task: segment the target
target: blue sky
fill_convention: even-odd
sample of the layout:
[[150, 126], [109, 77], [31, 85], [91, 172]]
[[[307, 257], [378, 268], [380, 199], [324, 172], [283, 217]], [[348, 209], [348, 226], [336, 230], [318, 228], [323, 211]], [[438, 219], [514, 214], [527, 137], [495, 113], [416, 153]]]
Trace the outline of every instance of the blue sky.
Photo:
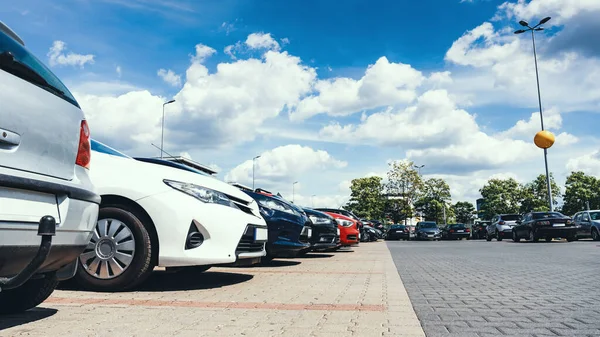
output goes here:
[[[0, 7], [1, 19], [24, 39], [29, 49], [50, 65], [76, 95], [92, 124], [95, 137], [133, 155], [156, 155], [158, 151], [147, 143], [157, 143], [161, 102], [176, 96], [167, 121], [168, 151], [184, 153], [201, 162], [219, 166], [221, 178], [248, 183], [252, 157], [260, 153], [258, 178], [264, 186], [289, 194], [290, 181], [301, 180], [297, 199], [307, 201], [313, 193], [323, 206], [345, 199], [349, 180], [371, 174], [385, 174], [388, 160], [411, 159], [427, 165], [423, 173], [448, 179], [456, 199], [475, 200], [480, 185], [491, 176], [513, 176], [525, 182], [542, 172], [540, 155], [530, 143], [539, 126], [538, 110], [530, 41], [527, 36], [513, 36], [521, 18], [533, 22], [548, 15], [553, 17], [546, 34], [538, 37], [544, 110], [548, 110], [549, 127], [558, 137], [550, 158], [551, 168], [560, 181], [574, 168], [600, 175], [600, 164], [593, 159], [598, 149], [597, 127], [600, 85], [594, 83], [593, 74], [600, 74], [599, 50], [592, 46], [600, 7], [590, 1], [573, 10], [567, 2], [470, 0], [372, 1], [257, 1], [67, 0], [53, 3], [39, 0], [23, 0], [17, 3], [7, 1]], [[159, 68], [176, 76], [170, 84], [158, 75]], [[54, 62], [49, 53], [56, 40], [66, 44], [56, 50]], [[235, 46], [235, 60], [225, 53], [226, 46]], [[252, 34], [268, 46], [249, 43]], [[196, 45], [206, 46], [211, 51], [204, 55]], [[82, 61], [86, 55], [93, 55], [93, 62]], [[292, 119], [288, 112], [303, 111]]]

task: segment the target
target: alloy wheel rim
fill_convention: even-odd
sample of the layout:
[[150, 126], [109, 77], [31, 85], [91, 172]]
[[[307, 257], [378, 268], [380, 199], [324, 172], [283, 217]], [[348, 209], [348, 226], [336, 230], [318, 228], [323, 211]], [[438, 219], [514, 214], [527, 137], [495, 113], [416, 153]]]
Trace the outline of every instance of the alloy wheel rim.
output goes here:
[[598, 239], [598, 235], [599, 235], [597, 230], [593, 230], [592, 233], [592, 237], [595, 241], [596, 240]]
[[122, 274], [132, 263], [135, 252], [135, 239], [133, 234], [129, 227], [119, 220], [111, 218], [98, 220], [93, 232], [93, 236], [85, 250], [80, 256], [80, 261], [85, 271], [91, 276], [98, 279], [112, 279]]
[[532, 229], [529, 233], [529, 237], [530, 241], [534, 241], [534, 233]]

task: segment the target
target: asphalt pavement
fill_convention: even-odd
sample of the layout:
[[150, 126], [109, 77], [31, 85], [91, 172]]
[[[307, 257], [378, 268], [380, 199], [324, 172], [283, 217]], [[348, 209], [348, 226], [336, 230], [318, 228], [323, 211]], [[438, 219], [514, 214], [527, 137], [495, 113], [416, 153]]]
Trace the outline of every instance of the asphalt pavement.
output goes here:
[[463, 240], [458, 241], [424, 242], [389, 241], [388, 246], [416, 313], [427, 336], [600, 336], [600, 243], [586, 240], [568, 243], [564, 241], [530, 243], [506, 241]]

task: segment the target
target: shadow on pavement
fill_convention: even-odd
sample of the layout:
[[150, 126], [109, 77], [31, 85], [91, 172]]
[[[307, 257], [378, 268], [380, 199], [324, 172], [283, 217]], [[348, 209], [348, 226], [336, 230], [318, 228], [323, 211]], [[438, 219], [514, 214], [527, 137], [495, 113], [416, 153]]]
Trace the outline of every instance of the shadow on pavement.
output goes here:
[[0, 321], [0, 331], [10, 328], [29, 323], [44, 319], [48, 317], [53, 316], [59, 310], [46, 308], [38, 307], [19, 314], [17, 314], [2, 316], [2, 319]]
[[337, 253], [350, 253], [355, 251], [351, 249], [340, 249], [334, 252]]
[[281, 260], [285, 258], [276, 258], [276, 259], [269, 261], [268, 262], [264, 261], [259, 264], [254, 265], [250, 268], [272, 267], [286, 267], [298, 265], [302, 262], [297, 261], [285, 260]]
[[320, 258], [330, 258], [334, 256], [333, 254], [315, 253], [309, 253], [305, 255], [297, 258], [302, 259]]

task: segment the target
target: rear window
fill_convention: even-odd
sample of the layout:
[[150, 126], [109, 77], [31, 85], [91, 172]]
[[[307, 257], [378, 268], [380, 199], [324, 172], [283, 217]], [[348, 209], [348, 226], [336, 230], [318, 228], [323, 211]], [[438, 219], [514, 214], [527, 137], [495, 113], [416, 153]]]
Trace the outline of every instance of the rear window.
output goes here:
[[407, 228], [403, 225], [393, 225], [389, 228], [394, 229], [404, 229]]
[[521, 219], [521, 216], [517, 214], [509, 214], [507, 215], [502, 215], [501, 218], [502, 220], [509, 221], [515, 221]]
[[0, 64], [0, 69], [10, 73], [43, 89], [63, 99], [79, 108], [79, 105], [71, 93], [63, 83], [39, 60], [24, 47], [9, 36], [2, 32], [0, 32], [0, 56], [4, 53], [10, 53], [14, 57], [14, 61], [21, 63], [40, 76], [53, 87], [63, 92], [63, 94], [59, 95], [55, 92], [41, 86], [27, 77], [10, 69], [12, 68], [7, 64]]
[[533, 213], [533, 219], [554, 218], [561, 218], [566, 217], [562, 214], [557, 212], [544, 212], [542, 213]]
[[465, 227], [465, 225], [463, 224], [451, 224], [449, 227], [453, 229], [464, 229]]

